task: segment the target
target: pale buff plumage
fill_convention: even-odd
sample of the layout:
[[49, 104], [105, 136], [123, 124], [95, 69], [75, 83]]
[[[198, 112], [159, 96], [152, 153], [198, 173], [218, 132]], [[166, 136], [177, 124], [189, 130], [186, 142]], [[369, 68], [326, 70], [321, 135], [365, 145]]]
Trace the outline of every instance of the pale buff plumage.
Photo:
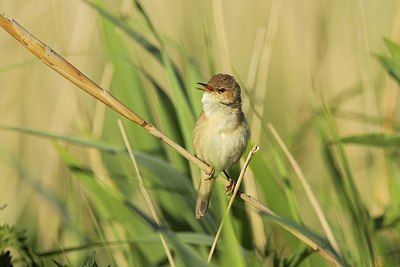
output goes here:
[[238, 161], [246, 149], [250, 136], [250, 132], [244, 115], [241, 109], [241, 102], [240, 87], [231, 75], [224, 74], [219, 74], [212, 77], [208, 84], [199, 83], [204, 88], [198, 88], [204, 91], [202, 100], [203, 110], [193, 130], [193, 145], [196, 156], [214, 168], [214, 173], [210, 178], [203, 172], [201, 177], [198, 189], [198, 196], [196, 204], [196, 218], [199, 219], [204, 216], [208, 208], [209, 202], [215, 181], [219, 174], [224, 170], [228, 169]]

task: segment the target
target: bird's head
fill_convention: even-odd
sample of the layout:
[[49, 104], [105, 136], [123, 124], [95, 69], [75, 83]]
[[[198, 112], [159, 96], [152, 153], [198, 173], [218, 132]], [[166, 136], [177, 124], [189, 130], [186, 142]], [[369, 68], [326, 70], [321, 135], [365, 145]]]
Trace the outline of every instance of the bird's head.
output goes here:
[[197, 83], [203, 87], [197, 88], [198, 89], [204, 91], [203, 102], [217, 103], [234, 108], [241, 108], [241, 90], [239, 84], [235, 80], [233, 76], [225, 74], [217, 74], [212, 77], [207, 83]]

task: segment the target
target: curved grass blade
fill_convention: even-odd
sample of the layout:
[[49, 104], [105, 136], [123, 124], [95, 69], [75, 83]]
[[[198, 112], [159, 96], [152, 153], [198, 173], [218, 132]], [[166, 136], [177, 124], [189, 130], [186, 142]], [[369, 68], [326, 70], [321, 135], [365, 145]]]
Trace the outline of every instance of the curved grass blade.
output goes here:
[[191, 129], [195, 122], [195, 116], [194, 111], [190, 103], [190, 99], [184, 84], [182, 75], [173, 61], [167, 53], [162, 39], [160, 35], [155, 28], [150, 19], [150, 18], [145, 11], [139, 1], [135, 0], [134, 2], [136, 7], [141, 14], [145, 20], [152, 33], [159, 43], [161, 48], [160, 50], [161, 56], [161, 63], [164, 67], [169, 81], [169, 86], [172, 91], [174, 97], [172, 100], [174, 101], [175, 105], [179, 107], [177, 110], [178, 117], [181, 127], [186, 147], [190, 147], [191, 145], [192, 133]]
[[[168, 56], [167, 55], [164, 46], [164, 44], [160, 35], [156, 30], [149, 17], [138, 0], [135, 0], [133, 1], [137, 9], [141, 15], [142, 15], [154, 36], [158, 41], [161, 47], [160, 52], [161, 58], [160, 62], [164, 64], [166, 68], [167, 67], [166, 63], [170, 63], [171, 65], [170, 66], [176, 78], [180, 88], [183, 89], [185, 88], [182, 75], [181, 75], [179, 70], [177, 66], [173, 63], [172, 59]], [[182, 89], [182, 92], [188, 102], [188, 96], [186, 91]], [[165, 61], [164, 55], [168, 60], [169, 61]]]
[[[166, 162], [147, 153], [137, 152], [135, 154], [139, 164], [155, 175], [160, 183], [164, 184], [166, 189], [167, 189], [182, 196], [189, 196], [194, 197], [194, 190], [190, 181], [178, 171]], [[0, 125], [0, 130], [14, 131], [22, 134], [26, 134], [52, 140], [64, 142], [70, 144], [87, 147], [94, 148], [107, 153], [115, 154], [126, 153], [126, 149], [95, 141], [82, 139], [82, 138], [73, 137], [37, 130], [30, 128], [7, 126]], [[170, 177], [167, 179], [164, 177]]]
[[335, 143], [339, 142], [347, 144], [352, 144], [368, 146], [385, 148], [389, 148], [396, 149], [400, 148], [400, 135], [393, 134], [375, 133], [374, 134], [354, 135], [341, 138], [339, 141], [333, 142], [331, 143]]
[[113, 24], [122, 30], [131, 37], [144, 47], [145, 49], [157, 59], [161, 62], [161, 53], [158, 47], [157, 47], [150, 42], [140, 34], [125, 23], [124, 21], [108, 12], [97, 4], [91, 2], [87, 0], [82, 0], [94, 9], [102, 16], [108, 20]]
[[174, 97], [173, 101], [175, 106], [179, 106], [177, 112], [184, 139], [186, 148], [191, 146], [191, 128], [194, 124], [195, 117], [193, 108], [190, 104], [190, 99], [185, 88], [184, 80], [178, 68], [171, 58], [167, 54], [163, 47], [163, 43], [160, 36], [153, 26], [148, 16], [140, 4], [136, 1], [134, 2], [136, 7], [145, 20], [154, 36], [160, 44], [161, 48], [159, 48], [152, 44], [140, 34], [134, 30], [119, 18], [111, 14], [98, 5], [89, 1], [83, 0], [96, 10], [106, 19], [115, 26], [119, 28], [141, 45], [161, 63], [164, 67], [170, 84], [170, 88]]
[[[128, 25], [122, 20], [116, 16], [108, 12], [97, 4], [91, 2], [87, 0], [82, 0], [96, 10], [98, 13], [108, 20], [117, 27], [119, 28], [136, 41], [141, 45], [161, 63], [163, 62], [162, 57], [162, 51], [158, 47], [154, 45], [150, 42], [144, 37]], [[135, 1], [136, 6], [141, 14], [146, 18], [147, 22], [149, 21], [147, 16], [140, 4]], [[180, 85], [183, 87], [183, 81], [176, 65], [173, 66], [174, 71], [180, 79], [179, 80]]]
[[[137, 237], [121, 240], [102, 241], [96, 242], [92, 242], [80, 245], [73, 246], [60, 249], [51, 250], [38, 252], [34, 253], [39, 257], [52, 257], [58, 255], [80, 251], [88, 249], [96, 248], [100, 248], [106, 246], [116, 246], [126, 244], [134, 244], [138, 245], [143, 244], [159, 244], [159, 238], [158, 234], [154, 233], [154, 234], [145, 235]], [[186, 232], [180, 233], [175, 233], [176, 237], [181, 241], [188, 244], [197, 245], [211, 245], [212, 239], [210, 236], [202, 234]], [[15, 260], [18, 261], [18, 259]]]
[[393, 42], [388, 39], [384, 39], [385, 44], [387, 47], [391, 56], [392, 57], [382, 56], [384, 55], [375, 54], [375, 55], [381, 64], [392, 77], [400, 84], [400, 46], [397, 44]]
[[126, 149], [123, 147], [119, 147], [100, 142], [93, 140], [87, 140], [80, 138], [57, 134], [24, 127], [18, 127], [12, 126], [0, 125], [0, 130], [12, 131], [39, 137], [48, 139], [56, 141], [60, 141], [68, 143], [75, 145], [95, 148], [101, 151], [106, 153], [115, 154], [126, 153]]
[[[123, 195], [112, 186], [103, 183], [97, 179], [91, 170], [87, 168], [69, 152], [60, 146], [55, 146], [59, 155], [65, 162], [69, 169], [74, 173], [77, 180], [82, 186], [87, 196], [97, 215], [101, 220], [105, 227], [109, 224], [118, 224], [124, 229], [127, 237], [135, 237], [155, 233], [153, 222], [146, 217], [143, 211], [136, 207], [136, 213], [133, 213], [131, 208], [126, 205], [127, 200]], [[154, 247], [144, 246], [136, 246], [137, 252], [141, 254], [142, 256], [137, 264], [145, 264], [145, 266], [153, 265], [156, 260], [157, 262], [157, 255], [159, 251], [154, 249]]]
[[399, 62], [400, 60], [400, 45], [399, 45], [392, 41], [386, 38], [384, 38], [384, 40], [385, 44], [389, 51], [393, 59]]
[[[151, 110], [156, 124], [166, 135], [171, 137], [179, 143], [183, 143], [183, 136], [182, 131], [180, 127], [176, 127], [179, 123], [177, 111], [173, 102], [165, 92], [165, 88], [162, 87], [149, 73], [142, 69], [142, 72], [146, 79], [150, 82], [152, 90], [147, 90], [147, 94], [151, 100], [149, 104]], [[166, 144], [161, 144], [166, 148], [165, 151], [170, 162], [172, 162], [180, 171], [186, 172], [188, 168], [188, 162], [180, 155], [168, 148]]]
[[377, 58], [381, 64], [392, 77], [400, 84], [400, 62], [396, 60], [395, 59], [380, 55], [376, 55]]
[[[221, 238], [220, 243], [216, 247], [221, 247], [223, 248], [220, 253], [219, 265], [223, 267], [233, 266], [242, 267], [246, 266], [245, 263], [246, 260], [243, 252], [241, 243], [239, 235], [240, 235], [235, 226], [236, 226], [233, 217], [231, 213], [228, 213], [224, 219], [222, 230]], [[224, 189], [219, 187], [217, 191], [218, 200], [219, 208], [221, 214], [225, 214], [228, 205], [228, 201], [226, 197], [226, 193]], [[209, 262], [218, 262], [217, 259], [211, 258], [213, 254], [209, 254]]]
[[[108, 57], [114, 67], [114, 72], [111, 89], [113, 93], [120, 100], [130, 107], [134, 107], [135, 111], [148, 120], [153, 121], [153, 115], [148, 104], [149, 100], [141, 80], [140, 74], [135, 62], [127, 57], [130, 50], [123, 37], [115, 29], [115, 25], [108, 20], [101, 16], [100, 19]], [[149, 151], [159, 151], [162, 147], [160, 143], [141, 129], [130, 123], [126, 127], [128, 135], [133, 136], [142, 141], [138, 143], [137, 149]], [[105, 118], [105, 126], [103, 130], [103, 136], [110, 140], [115, 140], [119, 135], [118, 129], [114, 126], [115, 120], [118, 115], [107, 110]]]
[[[290, 220], [284, 218], [276, 214], [267, 208], [265, 207], [259, 207], [260, 214], [271, 219], [276, 223], [291, 233], [310, 247], [315, 251], [316, 251], [320, 254], [331, 263], [336, 266], [349, 266], [346, 262], [332, 247], [327, 240], [320, 236], [316, 233], [302, 225]], [[240, 197], [247, 197], [249, 196], [243, 195]]]
[[[353, 230], [353, 240], [357, 245], [357, 251], [354, 251], [353, 258], [361, 262], [363, 266], [373, 266], [376, 262], [376, 257], [374, 245], [369, 222], [369, 215], [356, 186], [354, 177], [351, 169], [349, 160], [346, 154], [342, 143], [338, 142], [333, 146], [324, 145], [323, 150], [326, 163], [329, 168], [337, 191], [344, 206], [350, 215], [351, 222], [351, 226]], [[333, 139], [340, 140], [339, 134], [336, 125], [329, 107], [323, 103], [324, 116], [320, 118], [316, 118], [317, 127], [323, 144], [329, 144], [328, 136], [332, 136]]]
[[185, 266], [209, 266], [205, 260], [201, 258], [199, 254], [192, 248], [181, 241], [175, 234], [175, 233], [166, 228], [162, 226], [158, 226], [156, 222], [151, 218], [142, 212], [130, 202], [125, 202], [125, 204], [131, 211], [139, 216], [146, 223], [156, 231], [162, 232], [164, 236], [168, 239], [169, 243], [173, 246], [177, 254], [183, 262]]

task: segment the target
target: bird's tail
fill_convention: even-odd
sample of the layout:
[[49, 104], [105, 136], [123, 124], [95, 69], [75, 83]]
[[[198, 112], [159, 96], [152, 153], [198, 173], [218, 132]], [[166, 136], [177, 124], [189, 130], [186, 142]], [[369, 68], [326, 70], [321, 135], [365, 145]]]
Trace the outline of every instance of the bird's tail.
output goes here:
[[216, 178], [212, 177], [212, 178], [207, 177], [204, 173], [202, 173], [198, 189], [198, 195], [196, 203], [195, 215], [197, 219], [199, 219], [203, 217], [207, 211], [208, 210], [209, 202], [211, 195], [216, 179]]

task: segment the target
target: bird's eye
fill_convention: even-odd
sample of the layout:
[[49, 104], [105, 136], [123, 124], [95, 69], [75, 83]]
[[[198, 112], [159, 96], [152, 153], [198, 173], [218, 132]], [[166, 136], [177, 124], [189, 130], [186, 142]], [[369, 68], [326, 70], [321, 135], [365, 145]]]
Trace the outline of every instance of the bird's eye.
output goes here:
[[221, 88], [217, 90], [218, 94], [219, 92], [220, 94], [225, 92], [227, 90], [225, 88]]

